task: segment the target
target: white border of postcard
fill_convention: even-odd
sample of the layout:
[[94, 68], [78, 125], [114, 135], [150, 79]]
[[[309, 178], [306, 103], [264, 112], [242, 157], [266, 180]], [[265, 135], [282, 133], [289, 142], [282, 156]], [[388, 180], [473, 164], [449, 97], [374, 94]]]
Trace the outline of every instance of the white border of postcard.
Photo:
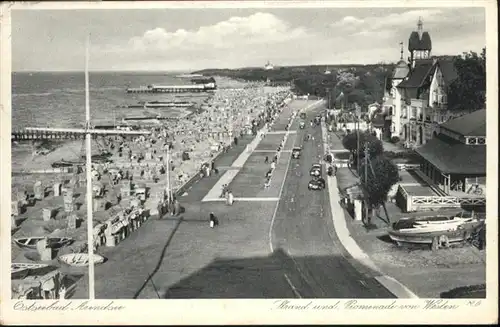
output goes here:
[[[497, 221], [498, 165], [497, 141], [498, 137], [498, 114], [497, 45], [497, 9], [495, 0], [378, 1], [248, 1], [150, 2], [143, 1], [131, 2], [93, 2], [0, 3], [0, 72], [0, 136], [0, 166], [1, 268], [2, 284], [0, 302], [0, 320], [2, 324], [212, 324], [371, 324], [401, 324], [418, 323], [433, 324], [456, 323], [462, 324], [495, 323], [498, 318], [498, 300]], [[382, 307], [368, 310], [351, 310], [343, 308], [344, 300], [334, 309], [337, 300], [313, 300], [317, 304], [331, 305], [331, 310], [278, 310], [276, 300], [116, 300], [92, 300], [92, 306], [108, 306], [107, 309], [89, 311], [85, 310], [42, 310], [23, 311], [14, 310], [16, 300], [10, 300], [10, 280], [9, 276], [10, 258], [9, 232], [10, 200], [10, 177], [11, 83], [11, 21], [10, 10], [15, 9], [41, 10], [46, 9], [109, 9], [196, 8], [260, 8], [283, 7], [305, 8], [338, 7], [484, 7], [486, 14], [487, 82], [488, 134], [487, 169], [488, 184], [487, 205], [488, 226], [487, 235], [487, 298], [482, 300], [453, 299], [447, 301], [448, 309], [423, 310], [426, 299], [408, 300], [358, 300], [363, 304]], [[307, 299], [292, 299], [294, 304], [306, 304], [311, 301]], [[85, 301], [71, 300], [74, 307]], [[410, 309], [410, 305], [417, 308]]]

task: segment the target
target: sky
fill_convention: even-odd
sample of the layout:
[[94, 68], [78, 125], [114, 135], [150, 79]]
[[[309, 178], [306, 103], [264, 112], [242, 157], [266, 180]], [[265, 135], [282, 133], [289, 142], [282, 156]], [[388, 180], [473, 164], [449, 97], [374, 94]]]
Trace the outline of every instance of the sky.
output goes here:
[[26, 10], [16, 9], [12, 11], [12, 71], [62, 71], [83, 70], [86, 35], [91, 34], [90, 70], [97, 71], [129, 70], [142, 71], [192, 71], [207, 68], [261, 67], [269, 60], [274, 66], [326, 64], [366, 64], [398, 61], [400, 56], [400, 42], [404, 42], [405, 58], [409, 55], [407, 50], [409, 33], [417, 29], [417, 20], [422, 17], [424, 30], [430, 32], [434, 55], [454, 55], [471, 50], [479, 52], [485, 45], [485, 13], [483, 8], [435, 8], [242, 8], [220, 9], [146, 9], [39, 10]]

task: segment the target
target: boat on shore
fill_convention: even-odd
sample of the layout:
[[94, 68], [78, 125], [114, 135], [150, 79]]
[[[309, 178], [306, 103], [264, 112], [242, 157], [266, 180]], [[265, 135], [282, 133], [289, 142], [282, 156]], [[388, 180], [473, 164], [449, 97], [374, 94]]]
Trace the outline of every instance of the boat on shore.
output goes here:
[[[61, 159], [61, 160], [53, 162], [51, 165], [52, 168], [67, 168], [77, 166], [85, 166], [86, 162], [82, 160], [80, 161], [71, 161], [63, 159]], [[113, 161], [109, 159], [109, 155], [105, 154], [98, 154], [92, 156], [92, 162], [95, 163], [112, 163]]]
[[82, 161], [70, 161], [62, 159], [60, 161], [56, 161], [51, 164], [51, 167], [54, 168], [66, 168], [76, 166], [84, 166], [86, 162]]
[[[89, 265], [89, 254], [87, 253], [72, 253], [68, 254], [62, 255], [57, 259], [62, 262], [68, 265], [78, 267], [85, 267]], [[94, 264], [100, 264], [104, 262], [104, 257], [98, 254], [93, 254], [93, 260]]]
[[30, 270], [35, 269], [43, 268], [48, 266], [47, 264], [25, 263], [11, 263], [11, 279], [22, 279], [26, 277], [29, 274]]
[[73, 241], [73, 239], [69, 237], [47, 237], [41, 236], [39, 237], [35, 237], [17, 238], [13, 240], [16, 245], [22, 248], [36, 249], [37, 243], [43, 240], [43, 239], [47, 239], [47, 243], [48, 247], [55, 248], [60, 248], [67, 245], [71, 244]]
[[481, 228], [483, 221], [472, 215], [468, 217], [455, 216], [451, 217], [439, 216], [435, 217], [403, 218], [393, 224], [393, 228], [388, 233], [390, 238], [400, 246], [404, 243], [419, 244], [433, 244], [435, 239], [444, 240], [448, 243], [462, 242], [467, 240], [477, 231]]

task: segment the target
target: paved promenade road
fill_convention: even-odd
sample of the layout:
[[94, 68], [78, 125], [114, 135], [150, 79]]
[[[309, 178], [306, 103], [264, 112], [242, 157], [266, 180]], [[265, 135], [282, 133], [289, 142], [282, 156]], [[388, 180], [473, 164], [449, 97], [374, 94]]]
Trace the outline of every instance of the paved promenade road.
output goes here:
[[[345, 250], [339, 242], [334, 230], [327, 191], [308, 190], [307, 185], [310, 180], [309, 170], [313, 164], [321, 162], [324, 154], [320, 127], [312, 127], [308, 126], [303, 130], [298, 129], [297, 144], [303, 147], [301, 159], [292, 159], [288, 169], [287, 175], [271, 229], [271, 247], [273, 251], [282, 251], [290, 258], [286, 277], [289, 287], [293, 289], [296, 297], [309, 298], [393, 298], [395, 297], [374, 279], [377, 273], [359, 267], [348, 255]], [[321, 106], [308, 112], [308, 121], [325, 107]], [[305, 134], [311, 134], [314, 139], [309, 141], [303, 141]], [[333, 213], [343, 215], [343, 212]], [[326, 180], [326, 168], [324, 174]]]
[[[179, 200], [186, 210], [181, 216], [150, 220], [115, 248], [104, 248], [99, 250], [109, 261], [96, 267], [96, 297], [101, 299], [258, 298], [331, 297], [387, 298], [392, 296], [369, 275], [363, 274], [354, 269], [336, 238], [330, 213], [327, 191], [307, 191], [308, 173], [311, 164], [319, 160], [318, 156], [322, 151], [320, 127], [310, 130], [316, 139], [304, 145], [304, 151], [301, 160], [290, 159], [289, 150], [303, 139], [304, 131], [298, 129], [298, 117], [294, 123], [268, 189], [263, 189], [264, 175], [270, 165], [263, 162], [269, 150], [276, 149], [285, 135], [284, 131], [293, 110], [306, 107], [314, 101], [294, 101], [282, 113], [268, 135], [264, 137], [230, 184], [235, 196], [254, 200], [236, 201], [231, 207], [222, 202], [202, 201], [225, 171], [233, 169], [232, 164], [250, 141], [251, 137], [246, 137], [215, 163], [221, 168], [220, 173], [203, 179], [194, 185]], [[87, 294], [86, 276], [82, 276], [73, 298], [85, 298]], [[212, 211], [220, 218], [220, 226], [214, 229], [208, 227], [208, 215]], [[270, 250], [270, 239], [274, 245]]]

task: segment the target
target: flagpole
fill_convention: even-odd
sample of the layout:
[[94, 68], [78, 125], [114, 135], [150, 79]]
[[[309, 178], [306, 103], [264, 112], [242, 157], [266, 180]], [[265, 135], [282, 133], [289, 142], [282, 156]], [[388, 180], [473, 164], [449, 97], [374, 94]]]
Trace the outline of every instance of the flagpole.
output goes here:
[[93, 231], [93, 211], [92, 204], [93, 198], [92, 194], [91, 159], [91, 139], [90, 112], [89, 89], [89, 75], [88, 71], [89, 67], [89, 57], [90, 35], [87, 37], [85, 59], [85, 98], [86, 120], [86, 127], [87, 131], [86, 136], [86, 171], [87, 191], [86, 195], [87, 205], [87, 239], [89, 274], [89, 299], [91, 300], [95, 299], [94, 280], [94, 274]]

